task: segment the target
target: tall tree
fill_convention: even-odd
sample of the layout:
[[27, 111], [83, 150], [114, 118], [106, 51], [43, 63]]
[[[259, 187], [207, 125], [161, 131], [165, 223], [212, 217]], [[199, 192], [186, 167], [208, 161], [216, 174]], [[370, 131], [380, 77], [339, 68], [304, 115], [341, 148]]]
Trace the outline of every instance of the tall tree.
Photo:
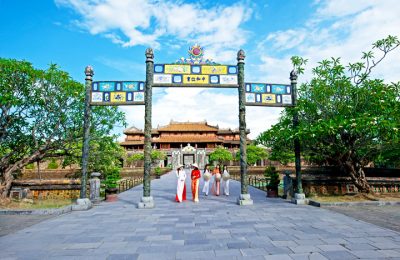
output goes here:
[[218, 146], [214, 151], [209, 154], [209, 160], [212, 162], [216, 162], [220, 164], [221, 164], [227, 161], [231, 161], [233, 158], [232, 153], [222, 146]]
[[[301, 85], [299, 92], [298, 107], [285, 110], [278, 124], [262, 134], [257, 138], [258, 142], [270, 147], [275, 155], [286, 154], [292, 149], [293, 139], [297, 134], [301, 142], [303, 156], [310, 161], [322, 165], [330, 165], [339, 166], [342, 171], [348, 174], [357, 188], [362, 192], [372, 192], [367, 182], [363, 168], [385, 155], [388, 150], [397, 151], [397, 158], [399, 157], [400, 123], [400, 83], [387, 83], [380, 79], [371, 79], [371, 72], [386, 56], [390, 52], [397, 48], [400, 44], [398, 37], [388, 36], [387, 38], [380, 40], [373, 44], [373, 50], [378, 50], [378, 57], [371, 51], [363, 53], [361, 62], [352, 63], [345, 67], [338, 57], [322, 61], [313, 71], [314, 76], [311, 81]], [[300, 124], [299, 131], [295, 133], [292, 128], [292, 121], [294, 110], [298, 111]], [[305, 60], [295, 56], [292, 60], [296, 69], [302, 72]]]
[[129, 166], [136, 166], [137, 162], [145, 160], [144, 159], [144, 154], [141, 152], [137, 153], [135, 153], [128, 156], [127, 157], [126, 161]]
[[[0, 196], [7, 197], [14, 175], [28, 164], [48, 157], [69, 154], [76, 144], [82, 137], [83, 110], [84, 98], [84, 85], [75, 81], [65, 72], [58, 69], [56, 65], [52, 65], [46, 70], [35, 69], [29, 62], [6, 59], [0, 59], [0, 186]], [[109, 134], [115, 124], [124, 122], [124, 114], [116, 110], [116, 108], [98, 107], [93, 110], [93, 122], [91, 131], [97, 136], [104, 136]]]
[[[265, 148], [259, 147], [253, 144], [252, 145], [248, 145], [246, 150], [247, 152], [247, 163], [249, 166], [253, 165], [257, 163], [257, 161], [268, 158], [269, 155]], [[236, 154], [236, 160], [239, 160], [240, 158], [240, 152], [239, 150]]]

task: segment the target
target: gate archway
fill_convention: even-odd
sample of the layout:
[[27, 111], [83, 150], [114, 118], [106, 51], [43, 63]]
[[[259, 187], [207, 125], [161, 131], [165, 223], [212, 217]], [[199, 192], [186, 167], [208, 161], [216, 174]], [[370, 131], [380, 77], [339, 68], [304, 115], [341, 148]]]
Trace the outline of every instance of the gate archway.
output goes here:
[[[241, 193], [237, 201], [239, 205], [252, 205], [253, 201], [248, 191], [246, 142], [246, 106], [287, 107], [295, 106], [296, 100], [296, 93], [297, 75], [293, 70], [290, 75], [291, 84], [251, 83], [245, 83], [244, 77], [245, 51], [239, 50], [237, 54], [237, 65], [218, 64], [203, 58], [203, 51], [200, 46], [196, 45], [189, 50], [189, 59], [180, 59], [177, 63], [161, 64], [154, 64], [154, 54], [152, 49], [148, 48], [145, 53], [146, 59], [146, 81], [92, 81], [93, 71], [89, 66], [85, 69], [86, 79], [85, 130], [82, 164], [82, 188], [85, 182], [87, 171], [87, 161], [89, 145], [90, 106], [103, 105], [145, 105], [144, 148], [144, 165], [143, 196], [138, 204], [138, 208], [151, 208], [155, 206], [151, 191], [151, 151], [152, 147], [151, 138], [152, 122], [152, 87], [178, 87], [183, 88], [194, 87], [217, 88], [238, 88], [238, 97], [239, 109], [238, 113], [240, 140], [240, 157]], [[298, 139], [295, 143], [297, 187], [300, 194], [302, 192], [301, 188], [300, 163], [300, 150]], [[178, 156], [184, 156], [183, 152], [174, 154], [172, 161], [176, 163]], [[297, 127], [297, 114], [294, 118], [294, 127]], [[81, 198], [85, 198], [86, 194], [81, 188]], [[194, 152], [193, 157], [198, 155]]]

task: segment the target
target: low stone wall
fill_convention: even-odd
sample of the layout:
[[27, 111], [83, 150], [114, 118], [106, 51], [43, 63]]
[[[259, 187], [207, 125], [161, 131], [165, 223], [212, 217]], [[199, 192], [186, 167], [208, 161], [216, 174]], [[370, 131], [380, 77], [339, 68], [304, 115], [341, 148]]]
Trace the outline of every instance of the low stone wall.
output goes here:
[[[337, 168], [331, 167], [324, 167], [314, 168], [310, 167], [303, 170], [302, 173], [302, 182], [304, 191], [307, 196], [312, 194], [319, 195], [342, 195], [352, 193], [358, 193], [357, 189], [349, 177]], [[365, 168], [365, 172], [368, 182], [374, 191], [377, 193], [400, 192], [400, 169]], [[292, 176], [295, 184], [295, 177], [293, 173]]]
[[[124, 167], [121, 171], [120, 176], [121, 174], [121, 178], [130, 178], [143, 177], [144, 171], [144, 167], [133, 167], [135, 168]], [[164, 167], [166, 168], [161, 168], [161, 174], [163, 174], [170, 171], [172, 169]], [[154, 175], [154, 169], [152, 169], [152, 175]]]
[[11, 197], [17, 198], [24, 197], [35, 199], [75, 199], [79, 198], [80, 192], [80, 179], [52, 179], [46, 180], [32, 179], [30, 180], [14, 180], [12, 184]]
[[131, 168], [125, 167], [120, 171], [121, 178], [127, 178], [143, 176], [144, 170], [144, 168], [142, 167], [137, 167]]
[[[302, 180], [304, 192], [308, 195], [312, 194], [321, 195], [330, 195], [335, 194], [340, 195], [358, 192], [351, 179], [338, 169], [333, 167], [304, 167], [302, 170]], [[59, 178], [59, 179], [53, 177], [52, 179], [19, 179], [13, 181], [12, 189], [21, 193], [25, 190], [31, 198], [37, 199], [46, 198], [61, 198], [74, 199], [79, 198], [80, 190], [80, 179]], [[400, 192], [400, 169], [365, 168], [365, 172], [368, 180], [374, 191], [379, 193], [394, 192]], [[130, 179], [143, 177], [143, 167], [136, 168], [124, 168], [121, 172], [121, 178], [126, 178]], [[258, 176], [263, 175], [266, 166], [252, 166], [248, 168], [248, 176]], [[233, 179], [240, 179], [240, 166], [231, 166], [229, 169]], [[276, 167], [281, 174], [285, 170], [289, 170], [294, 184], [295, 182], [295, 171], [293, 167]], [[60, 172], [60, 176], [68, 171], [62, 172], [59, 170], [48, 170], [48, 177], [53, 176], [55, 172]], [[161, 168], [163, 173], [170, 170], [167, 168]]]
[[21, 176], [17, 178], [20, 179], [62, 179], [66, 178], [71, 179], [78, 178], [81, 174], [81, 170], [79, 169], [61, 169], [47, 170], [49, 169], [44, 170], [40, 170], [38, 174], [37, 169], [30, 170], [28, 169], [23, 169]]

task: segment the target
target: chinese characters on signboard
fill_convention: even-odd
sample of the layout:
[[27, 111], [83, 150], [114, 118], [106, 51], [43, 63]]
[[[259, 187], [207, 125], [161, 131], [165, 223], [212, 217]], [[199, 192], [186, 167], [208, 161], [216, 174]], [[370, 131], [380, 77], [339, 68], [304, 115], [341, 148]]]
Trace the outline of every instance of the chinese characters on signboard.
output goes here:
[[245, 83], [246, 97], [246, 105], [249, 106], [278, 106], [276, 107], [293, 106], [292, 93], [292, 89], [291, 85], [275, 84], [253, 83]]
[[144, 88], [145, 84], [141, 81], [96, 81], [92, 83], [91, 94], [91, 105], [144, 105]]
[[172, 86], [170, 87], [189, 86], [214, 87], [238, 87], [237, 75], [238, 73], [237, 66], [231, 65], [201, 65], [179, 64], [154, 64], [154, 71], [153, 84], [156, 86]]

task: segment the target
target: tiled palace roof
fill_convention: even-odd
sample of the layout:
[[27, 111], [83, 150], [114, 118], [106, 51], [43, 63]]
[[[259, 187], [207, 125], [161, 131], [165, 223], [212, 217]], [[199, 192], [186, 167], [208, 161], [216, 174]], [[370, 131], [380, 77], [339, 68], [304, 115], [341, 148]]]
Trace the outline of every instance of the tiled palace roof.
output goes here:
[[[213, 143], [217, 145], [224, 144], [239, 144], [239, 130], [227, 128], [221, 129], [217, 126], [209, 125], [206, 121], [196, 122], [181, 122], [171, 121], [170, 124], [152, 129], [152, 143], [193, 143], [191, 144], [200, 143]], [[128, 135], [124, 142], [119, 143], [123, 146], [136, 145], [144, 145], [144, 133], [142, 129], [139, 129], [133, 126], [124, 130], [124, 134]], [[249, 130], [245, 131], [248, 135]]]
[[217, 132], [218, 130], [218, 126], [214, 126], [208, 125], [206, 121], [200, 122], [177, 122], [171, 121], [169, 125], [158, 127], [157, 130], [159, 132]]

